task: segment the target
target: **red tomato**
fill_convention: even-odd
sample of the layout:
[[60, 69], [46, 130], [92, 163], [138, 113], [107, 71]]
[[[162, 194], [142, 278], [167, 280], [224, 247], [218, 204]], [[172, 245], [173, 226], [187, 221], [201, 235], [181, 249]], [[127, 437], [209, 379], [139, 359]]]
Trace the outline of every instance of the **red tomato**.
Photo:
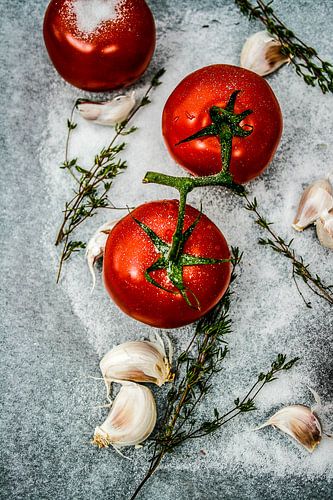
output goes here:
[[[104, 284], [112, 299], [128, 315], [144, 323], [161, 328], [176, 328], [192, 322], [203, 316], [221, 299], [230, 282], [231, 266], [230, 262], [218, 264], [187, 266], [183, 267], [184, 284], [195, 294], [200, 304], [199, 310], [189, 306], [167, 277], [165, 270], [152, 271], [151, 275], [158, 283], [166, 288], [178, 292], [174, 294], [163, 290], [148, 282], [144, 272], [158, 259], [159, 254], [150, 239], [134, 218], [145, 224], [151, 229], [165, 242], [170, 244], [176, 227], [178, 208], [178, 200], [166, 200], [145, 203], [118, 222], [109, 235], [106, 245], [103, 262]], [[230, 259], [230, 254], [227, 243], [222, 233], [203, 213], [201, 218], [185, 245], [184, 253], [202, 257], [221, 259]], [[187, 204], [186, 209], [184, 231], [197, 219], [199, 212]]]
[[144, 0], [107, 0], [60, 0], [51, 0], [46, 12], [44, 20], [44, 39], [50, 57], [55, 67], [62, 77], [73, 85], [81, 89], [92, 91], [105, 91], [129, 85], [138, 79], [145, 71], [152, 57], [155, 46], [155, 26], [152, 14], [148, 6]]
[[166, 144], [170, 153], [177, 163], [194, 175], [204, 176], [218, 173], [222, 168], [220, 142], [216, 136], [201, 138], [177, 145], [178, 142], [192, 135], [212, 123], [208, 110], [213, 106], [225, 107], [232, 93], [236, 90], [240, 90], [234, 109], [237, 114], [249, 109], [253, 111], [240, 125], [249, 124], [254, 128], [250, 136], [244, 138], [238, 137], [233, 137], [230, 171], [233, 175], [234, 182], [239, 184], [244, 183], [256, 177], [268, 166], [272, 159], [279, 143], [282, 131], [282, 116], [278, 102], [271, 88], [263, 78], [248, 70], [235, 66], [219, 64], [205, 67], [192, 73], [182, 80], [169, 97], [164, 108], [162, 122], [163, 133]]

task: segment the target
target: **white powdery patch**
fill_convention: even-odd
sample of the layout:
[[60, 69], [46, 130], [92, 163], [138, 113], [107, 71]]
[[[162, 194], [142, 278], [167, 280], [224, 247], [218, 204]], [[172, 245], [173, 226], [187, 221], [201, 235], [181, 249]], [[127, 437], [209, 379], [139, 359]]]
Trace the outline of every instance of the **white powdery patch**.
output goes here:
[[[230, 245], [239, 246], [244, 253], [242, 268], [236, 284], [231, 310], [234, 332], [229, 336], [230, 353], [221, 376], [216, 377], [213, 393], [208, 395], [203, 406], [203, 417], [211, 417], [213, 407], [227, 411], [235, 398], [245, 394], [259, 372], [267, 369], [278, 352], [301, 357], [302, 362], [266, 389], [257, 401], [258, 411], [227, 424], [220, 432], [203, 441], [192, 442], [178, 450], [178, 459], [165, 461], [164, 468], [195, 469], [198, 450], [205, 447], [206, 455], [199, 460], [197, 468], [218, 469], [222, 473], [240, 469], [249, 474], [268, 470], [276, 476], [294, 475], [311, 478], [315, 475], [332, 478], [333, 441], [324, 441], [312, 456], [300, 448], [291, 439], [272, 429], [253, 432], [254, 428], [283, 405], [298, 403], [313, 404], [307, 385], [313, 387], [325, 398], [320, 383], [326, 379], [321, 366], [328, 366], [330, 334], [332, 327], [332, 314], [328, 306], [302, 287], [306, 297], [314, 303], [312, 311], [305, 307], [292, 282], [289, 261], [256, 243], [261, 234], [237, 197], [220, 188], [205, 188], [191, 193], [189, 203], [199, 208], [201, 200], [204, 212], [222, 229]], [[128, 145], [120, 157], [128, 161], [128, 170], [114, 180], [109, 197], [118, 206], [134, 206], [149, 200], [177, 197], [176, 191], [161, 186], [143, 185], [141, 181], [147, 170], [156, 170], [174, 175], [182, 173], [167, 153], [162, 137], [160, 123], [164, 103], [178, 82], [189, 73], [203, 66], [214, 63], [238, 64], [242, 44], [251, 32], [251, 27], [233, 6], [213, 7], [207, 5], [207, 9], [189, 10], [181, 13], [177, 30], [169, 31], [170, 19], [160, 20], [156, 67], [167, 65], [162, 84], [152, 96], [152, 104], [140, 111], [134, 122], [140, 129], [125, 139]], [[276, 158], [265, 174], [248, 186], [251, 197], [256, 196], [263, 214], [275, 224], [276, 231], [288, 240], [294, 237], [296, 247], [305, 260], [326, 281], [330, 282], [332, 253], [320, 246], [311, 228], [301, 234], [293, 232], [291, 225], [302, 189], [308, 183], [333, 169], [329, 161], [333, 153], [330, 137], [332, 101], [317, 89], [308, 88], [291, 68], [285, 67], [268, 79], [280, 102], [284, 117], [284, 133]], [[117, 343], [149, 334], [153, 330], [125, 316], [108, 298], [97, 270], [97, 289], [90, 295], [91, 279], [83, 255], [74, 257], [65, 267], [61, 286], [70, 299], [73, 309], [96, 353], [96, 366], [101, 355]], [[59, 83], [50, 98], [50, 112], [41, 161], [53, 203], [50, 212], [49, 230], [45, 234], [45, 244], [57, 263], [53, 245], [55, 227], [59, 225], [61, 212], [71, 181], [70, 176], [56, 168], [63, 152], [67, 118], [72, 102], [81, 95]], [[90, 166], [93, 156], [112, 139], [113, 129], [93, 125], [75, 117], [78, 125], [73, 134], [70, 155], [78, 158], [81, 166]], [[87, 241], [99, 225], [122, 214], [104, 211], [86, 223], [78, 237]], [[194, 328], [190, 326], [171, 333], [177, 353], [183, 350]], [[144, 91], [141, 85], [137, 90], [139, 96]]]
[[117, 16], [117, 7], [119, 3], [119, 0], [76, 0], [72, 6], [73, 11], [76, 17], [77, 27], [82, 33], [89, 34], [99, 28], [100, 24], [111, 19], [115, 19]]

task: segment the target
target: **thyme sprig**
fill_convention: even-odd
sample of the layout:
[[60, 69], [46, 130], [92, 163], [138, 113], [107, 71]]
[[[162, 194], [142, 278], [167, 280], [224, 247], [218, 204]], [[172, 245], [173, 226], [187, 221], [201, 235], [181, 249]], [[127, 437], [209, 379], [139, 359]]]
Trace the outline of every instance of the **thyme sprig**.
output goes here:
[[293, 66], [297, 74], [302, 77], [306, 84], [312, 86], [318, 85], [324, 94], [328, 92], [333, 93], [333, 67], [331, 63], [324, 60], [320, 57], [315, 49], [306, 44], [276, 16], [272, 7], [272, 1], [265, 4], [262, 0], [256, 0], [255, 5], [249, 0], [235, 0], [236, 5], [240, 8], [241, 12], [246, 15], [251, 19], [258, 19], [264, 24], [268, 31], [280, 41], [282, 46], [281, 53], [290, 58], [290, 62]]
[[65, 159], [61, 167], [69, 172], [75, 181], [74, 195], [72, 199], [65, 203], [62, 222], [58, 232], [55, 245], [63, 245], [59, 263], [57, 278], [58, 283], [64, 262], [69, 259], [73, 252], [77, 252], [86, 247], [85, 242], [71, 239], [72, 233], [87, 219], [95, 215], [98, 209], [117, 209], [108, 198], [108, 193], [112, 185], [113, 179], [127, 168], [127, 163], [118, 156], [126, 147], [126, 142], [118, 142], [119, 138], [134, 132], [136, 127], [128, 127], [129, 123], [139, 110], [151, 102], [149, 97], [152, 90], [161, 84], [160, 79], [164, 73], [165, 69], [160, 69], [153, 77], [144, 95], [138, 104], [131, 112], [126, 120], [116, 125], [114, 135], [108, 146], [104, 148], [95, 156], [93, 164], [89, 169], [85, 168], [78, 164], [78, 158], [69, 159], [69, 147], [71, 135], [77, 126], [73, 119], [74, 113], [80, 99], [76, 101], [72, 109], [70, 117], [67, 121], [68, 129], [65, 148]]
[[246, 201], [245, 209], [255, 214], [256, 217], [255, 222], [258, 226], [269, 233], [268, 238], [259, 238], [258, 243], [263, 246], [268, 246], [276, 252], [284, 256], [292, 262], [292, 276], [299, 293], [307, 307], [311, 308], [311, 302], [306, 300], [297, 282], [297, 277], [303, 282], [318, 296], [322, 298], [331, 304], [333, 304], [333, 285], [326, 285], [317, 274], [314, 275], [309, 269], [309, 265], [304, 263], [304, 259], [300, 256], [298, 256], [293, 248], [293, 238], [288, 243], [272, 229], [272, 223], [267, 221], [263, 215], [259, 211], [256, 197], [251, 201], [245, 193], [243, 195]]
[[[148, 470], [132, 496], [131, 500], [137, 497], [140, 491], [156, 470], [165, 456], [190, 439], [200, 438], [215, 432], [231, 420], [244, 413], [255, 410], [255, 398], [264, 387], [276, 379], [279, 372], [289, 370], [299, 358], [294, 358], [288, 361], [285, 355], [279, 354], [266, 373], [260, 372], [255, 382], [242, 398], [235, 399], [233, 408], [222, 414], [215, 407], [211, 419], [203, 421], [197, 416], [197, 410], [201, 401], [211, 390], [213, 377], [221, 371], [228, 351], [227, 342], [225, 338], [231, 331], [232, 325], [229, 315], [230, 301], [233, 292], [229, 289], [215, 309], [198, 322], [194, 335], [188, 345], [186, 350], [179, 355], [175, 368], [175, 377], [171, 388], [168, 393], [165, 411], [158, 430], [151, 443], [152, 453]], [[241, 257], [238, 248], [232, 248], [234, 265], [231, 282], [236, 279], [235, 267], [239, 264]]]

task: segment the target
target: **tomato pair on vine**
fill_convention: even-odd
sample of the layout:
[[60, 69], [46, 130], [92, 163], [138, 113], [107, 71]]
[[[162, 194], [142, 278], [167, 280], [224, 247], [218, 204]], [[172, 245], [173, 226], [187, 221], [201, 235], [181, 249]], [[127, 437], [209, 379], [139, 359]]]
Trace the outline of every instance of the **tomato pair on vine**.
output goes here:
[[217, 304], [228, 287], [231, 273], [231, 258], [227, 243], [221, 231], [204, 215], [186, 204], [187, 194], [196, 187], [211, 185], [224, 185], [241, 193], [245, 189], [240, 185], [258, 176], [268, 165], [274, 156], [282, 132], [282, 116], [278, 102], [272, 90], [264, 79], [252, 72], [238, 67], [223, 65], [213, 65], [201, 69], [189, 75], [177, 86], [168, 99], [164, 108], [162, 122], [163, 133], [168, 150], [177, 162], [195, 177], [173, 177], [153, 172], [147, 173], [143, 182], [152, 182], [173, 187], [179, 191], [181, 201], [159, 201], [147, 203], [137, 208], [118, 223], [110, 233], [104, 255], [104, 281], [107, 291], [120, 308], [135, 319], [156, 327], [165, 328], [174, 328], [190, 323], [201, 317]]
[[[127, 314], [145, 323], [162, 328], [178, 327], [200, 318], [220, 300], [229, 284], [231, 269], [230, 253], [223, 235], [208, 218], [186, 204], [187, 194], [196, 187], [211, 185], [224, 185], [241, 193], [243, 184], [258, 176], [268, 165], [274, 156], [282, 131], [282, 118], [280, 108], [272, 90], [264, 79], [252, 72], [238, 67], [219, 64], [203, 68], [189, 75], [176, 87], [165, 104], [162, 121], [163, 136], [171, 156], [194, 177], [177, 178], [152, 172], [146, 174], [144, 181], [172, 186], [180, 192], [180, 202], [172, 201], [152, 202], [139, 207], [117, 224], [109, 235], [104, 258], [104, 280], [106, 288], [113, 299]], [[49, 55], [59, 73], [71, 84], [86, 90], [108, 90], [128, 85], [138, 79], [148, 66], [155, 47], [155, 26], [151, 11], [144, 0], [126, 0], [108, 4], [96, 0], [94, 7], [82, 0], [51, 0], [44, 18], [44, 38]]]

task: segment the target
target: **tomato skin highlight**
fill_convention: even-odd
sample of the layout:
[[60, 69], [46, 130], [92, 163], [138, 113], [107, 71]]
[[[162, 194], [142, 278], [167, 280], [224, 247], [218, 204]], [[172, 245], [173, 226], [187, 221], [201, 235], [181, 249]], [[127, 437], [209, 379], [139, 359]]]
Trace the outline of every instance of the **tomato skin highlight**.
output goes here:
[[[170, 244], [176, 227], [178, 211], [178, 200], [163, 200], [146, 203], [138, 207], [116, 224], [109, 235], [106, 245], [103, 261], [103, 275], [105, 288], [113, 300], [126, 314], [139, 321], [158, 328], [176, 328], [193, 322], [201, 317], [217, 304], [227, 289], [230, 281], [231, 271], [231, 262], [216, 264], [189, 266], [183, 268], [184, 283], [197, 297], [201, 306], [200, 310], [190, 307], [179, 293], [173, 294], [163, 290], [148, 282], [144, 276], [145, 270], [156, 261], [159, 255], [150, 239], [133, 218], [144, 223], [166, 242]], [[215, 224], [202, 214], [199, 222], [185, 245], [184, 252], [192, 255], [220, 259], [230, 259], [230, 253], [226, 240]], [[168, 279], [164, 270], [158, 270], [151, 274], [160, 284], [171, 290], [177, 291]], [[184, 231], [197, 219], [200, 212], [187, 204], [186, 209]]]
[[163, 111], [162, 122], [162, 127], [164, 139], [169, 152], [176, 162], [192, 174], [198, 176], [203, 176], [216, 174], [221, 171], [222, 165], [219, 139], [215, 137], [207, 137], [176, 145], [180, 141], [194, 134], [211, 123], [209, 109], [213, 106], [225, 107], [233, 91], [240, 90], [236, 100], [235, 112], [239, 113], [251, 108], [253, 112], [240, 125], [248, 124], [253, 126], [252, 134], [245, 138], [235, 137], [232, 144], [232, 156], [230, 166], [230, 170], [236, 183], [243, 184], [255, 178], [265, 170], [273, 158], [281, 137], [283, 124], [280, 106], [272, 90], [266, 81], [258, 75], [250, 71], [236, 66], [218, 64], [202, 68], [190, 74], [181, 81], [168, 98]]
[[144, 0], [124, 0], [120, 2], [119, 11], [122, 15], [117, 19], [112, 19], [104, 22], [102, 29], [97, 30], [85, 37], [77, 29], [75, 17], [71, 11], [71, 6], [75, 0], [51, 0], [45, 14], [43, 31], [45, 44], [50, 58], [59, 74], [69, 83], [83, 90], [94, 91], [107, 91], [129, 85], [138, 79], [147, 69], [155, 49], [156, 37], [154, 18], [148, 6]]

